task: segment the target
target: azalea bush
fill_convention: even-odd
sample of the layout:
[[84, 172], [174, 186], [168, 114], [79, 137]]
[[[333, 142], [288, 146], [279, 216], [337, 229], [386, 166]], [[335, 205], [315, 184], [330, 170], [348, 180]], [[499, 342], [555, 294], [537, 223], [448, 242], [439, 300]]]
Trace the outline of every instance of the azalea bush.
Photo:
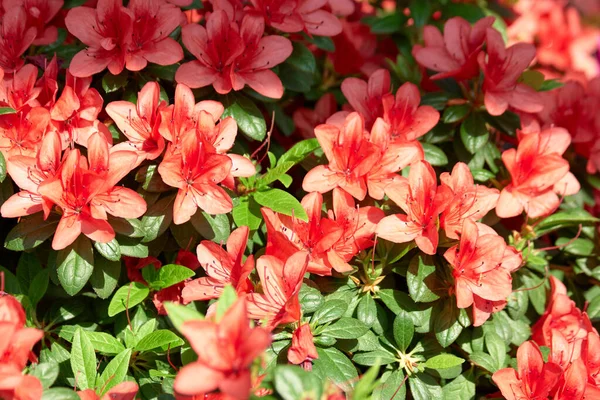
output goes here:
[[134, 399], [445, 399], [600, 399], [600, 218], [600, 113], [600, 3], [593, 0], [404, 0], [3, 0], [0, 15], [0, 191], [2, 248], [0, 259], [0, 398], [21, 400]]

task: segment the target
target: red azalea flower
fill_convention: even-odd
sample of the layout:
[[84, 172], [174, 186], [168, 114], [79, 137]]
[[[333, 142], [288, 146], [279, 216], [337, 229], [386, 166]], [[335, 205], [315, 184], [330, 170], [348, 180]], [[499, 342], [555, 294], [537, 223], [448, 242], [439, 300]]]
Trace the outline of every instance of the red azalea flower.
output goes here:
[[11, 73], [17, 70], [22, 66], [24, 62], [21, 56], [30, 46], [36, 38], [37, 32], [36, 28], [27, 23], [27, 15], [26, 10], [22, 7], [12, 7], [3, 15], [0, 21], [0, 67], [4, 73]]
[[326, 122], [329, 117], [337, 111], [337, 102], [334, 95], [331, 93], [327, 93], [318, 100], [313, 108], [306, 108], [304, 107], [296, 109], [293, 114], [293, 118], [294, 124], [297, 130], [305, 139], [315, 138], [314, 129], [315, 127]]
[[461, 232], [464, 220], [468, 218], [474, 220], [478, 220], [482, 218], [490, 211], [495, 208], [499, 197], [499, 190], [492, 188], [488, 188], [482, 185], [475, 185], [470, 169], [466, 164], [459, 162], [454, 166], [451, 174], [446, 172], [440, 174], [440, 180], [443, 186], [446, 186], [452, 192], [453, 196], [452, 200], [446, 205], [440, 217], [440, 225], [445, 231], [447, 237], [454, 239], [458, 239]]
[[313, 337], [309, 323], [300, 324], [300, 325], [293, 333], [291, 345], [288, 351], [287, 355], [289, 363], [303, 365], [305, 369], [310, 370], [312, 369], [312, 360], [319, 358], [316, 348], [313, 341]]
[[182, 224], [188, 221], [199, 208], [211, 214], [223, 214], [231, 211], [233, 205], [230, 197], [218, 184], [224, 181], [230, 173], [232, 164], [229, 157], [208, 152], [206, 148], [196, 140], [196, 136], [193, 132], [181, 138], [180, 149], [170, 144], [158, 170], [164, 182], [168, 185], [179, 189], [174, 205], [173, 214], [173, 223]]
[[535, 46], [524, 43], [518, 43], [506, 49], [501, 35], [496, 29], [487, 28], [487, 55], [481, 52], [478, 57], [479, 64], [484, 74], [484, 82], [483, 87], [485, 108], [493, 116], [501, 115], [510, 107], [526, 112], [532, 113], [539, 112], [544, 108], [540, 95], [532, 88], [517, 81], [521, 75], [535, 57]]
[[518, 372], [511, 368], [506, 368], [496, 371], [492, 377], [493, 381], [497, 384], [501, 391], [503, 396], [508, 400], [531, 400], [548, 398], [551, 391], [555, 386], [558, 381], [561, 371], [557, 364], [549, 363], [544, 364], [542, 354], [537, 345], [531, 341], [527, 341], [520, 346], [517, 352]]
[[160, 112], [166, 106], [165, 102], [160, 100], [160, 87], [157, 82], [148, 82], [138, 94], [137, 105], [126, 101], [116, 101], [109, 103], [106, 107], [106, 112], [129, 140], [121, 143], [114, 147], [114, 152], [118, 149], [134, 149], [138, 155], [137, 165], [145, 159], [153, 160], [163, 153], [165, 146], [164, 138], [159, 134], [159, 128], [161, 123]]
[[530, 218], [536, 218], [550, 214], [559, 206], [559, 199], [557, 194], [568, 195], [577, 193], [580, 187], [578, 181], [569, 170], [569, 164], [562, 156], [570, 144], [570, 134], [562, 128], [550, 128], [541, 132], [525, 133], [519, 133], [519, 144], [517, 149], [510, 149], [502, 152], [502, 159], [508, 170], [512, 179], [511, 183], [502, 190], [496, 209], [497, 215], [502, 218], [508, 218], [519, 215], [524, 211]]
[[249, 234], [249, 229], [243, 226], [233, 231], [227, 240], [226, 251], [214, 242], [205, 240], [197, 248], [197, 257], [207, 276], [196, 279], [186, 283], [181, 295], [185, 304], [193, 301], [215, 299], [219, 297], [226, 285], [231, 284], [239, 295], [251, 292], [254, 287], [248, 277], [254, 268], [254, 258], [251, 254], [243, 263], [242, 260]]
[[48, 25], [61, 9], [64, 3], [63, 0], [3, 0], [2, 5], [5, 10], [9, 10], [13, 8], [23, 8], [26, 13], [26, 26], [36, 28], [37, 35], [32, 44], [36, 46], [48, 45], [54, 43], [58, 37], [58, 30], [55, 25]]
[[136, 396], [139, 389], [138, 385], [134, 382], [127, 381], [119, 384], [108, 390], [101, 398], [93, 389], [89, 389], [82, 391], [77, 392], [77, 394], [81, 400], [134, 400]]
[[248, 313], [246, 298], [240, 298], [229, 309], [218, 323], [209, 320], [195, 321], [187, 321], [183, 323], [181, 330], [198, 356], [198, 360], [186, 365], [178, 372], [174, 385], [174, 389], [177, 395], [201, 397], [218, 389], [224, 395], [239, 399], [245, 399], [249, 398], [252, 385], [250, 366], [256, 357], [262, 353], [271, 343], [270, 333], [262, 327], [251, 328]]
[[427, 254], [435, 254], [439, 240], [437, 224], [438, 217], [450, 196], [447, 190], [437, 190], [436, 175], [430, 164], [425, 161], [419, 161], [411, 166], [408, 179], [401, 177], [397, 181], [387, 186], [385, 191], [389, 198], [401, 208], [406, 214], [398, 214], [387, 216], [380, 221], [377, 227], [376, 232], [379, 237], [397, 243], [404, 243], [414, 240], [419, 248]]
[[358, 113], [351, 113], [346, 118], [343, 126], [339, 128], [333, 125], [324, 124], [315, 128], [315, 134], [329, 162], [329, 165], [321, 165], [314, 168], [305, 175], [303, 182], [303, 189], [308, 192], [326, 193], [336, 187], [340, 187], [358, 200], [363, 200], [367, 194], [366, 175], [375, 165], [379, 157], [376, 145], [366, 140], [364, 118]]
[[299, 251], [290, 257], [284, 262], [274, 256], [264, 255], [257, 259], [257, 271], [260, 278], [263, 293], [252, 293], [247, 295], [248, 303], [248, 316], [253, 319], [267, 319], [266, 327], [271, 330], [280, 325], [300, 320], [301, 312], [298, 296], [308, 264], [308, 252]]
[[453, 274], [455, 281], [455, 291], [458, 308], [466, 308], [473, 305], [474, 326], [480, 326], [488, 319], [490, 314], [503, 308], [509, 295], [512, 291], [512, 279], [510, 273], [521, 265], [521, 255], [511, 248], [507, 248], [503, 238], [488, 228], [480, 232], [476, 223], [469, 219], [465, 219], [463, 225], [459, 244], [450, 248], [445, 252], [444, 256], [453, 269]]
[[10, 107], [17, 111], [26, 110], [40, 105], [37, 98], [41, 92], [41, 88], [36, 87], [36, 83], [38, 70], [33, 64], [28, 64], [15, 71], [12, 78], [4, 79], [0, 86], [0, 101], [4, 102]]
[[371, 127], [377, 118], [383, 116], [383, 97], [390, 94], [391, 86], [391, 81], [389, 72], [384, 69], [379, 69], [369, 76], [368, 82], [357, 78], [346, 78], [342, 83], [341, 88], [344, 95], [353, 109], [363, 116], [367, 129], [371, 129]]
[[494, 17], [487, 17], [479, 20], [472, 26], [464, 19], [460, 17], [452, 17], [445, 23], [443, 36], [435, 26], [425, 26], [424, 31], [425, 47], [415, 46], [413, 54], [417, 62], [424, 67], [437, 73], [430, 78], [435, 79], [443, 79], [451, 77], [460, 80], [467, 80], [477, 76], [479, 72], [477, 57], [483, 46], [486, 34], [486, 29], [491, 27], [494, 21]]
[[26, 107], [25, 109], [13, 114], [5, 114], [0, 117], [0, 150], [6, 159], [16, 155], [21, 155], [35, 157], [50, 122], [50, 115], [46, 109], [42, 107], [36, 107], [32, 108]]

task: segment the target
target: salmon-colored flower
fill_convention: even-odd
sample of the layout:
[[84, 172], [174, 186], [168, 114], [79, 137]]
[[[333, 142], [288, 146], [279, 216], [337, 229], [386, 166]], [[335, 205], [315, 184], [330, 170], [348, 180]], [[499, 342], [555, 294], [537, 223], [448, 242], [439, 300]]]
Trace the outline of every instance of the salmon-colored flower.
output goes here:
[[170, 144], [158, 170], [165, 184], [179, 189], [174, 205], [173, 214], [173, 223], [182, 224], [188, 221], [199, 208], [211, 214], [223, 214], [232, 210], [233, 205], [230, 196], [218, 184], [224, 181], [230, 173], [232, 164], [230, 158], [219, 154], [209, 153], [204, 145], [198, 142], [195, 135], [187, 135], [181, 138], [180, 148], [176, 148]]
[[252, 386], [250, 367], [255, 358], [261, 354], [270, 344], [271, 338], [268, 331], [260, 327], [251, 328], [247, 307], [247, 302], [245, 298], [239, 298], [229, 309], [218, 323], [208, 320], [183, 322], [181, 330], [198, 356], [198, 360], [183, 367], [177, 375], [174, 385], [174, 389], [177, 395], [190, 396], [203, 396], [218, 389], [223, 395], [238, 399], [249, 399]]
[[138, 94], [137, 105], [126, 101], [117, 101], [109, 103], [106, 108], [107, 113], [123, 133], [129, 140], [115, 146], [113, 151], [120, 149], [133, 149], [138, 155], [138, 163], [140, 163], [145, 159], [153, 160], [157, 158], [163, 151], [165, 147], [165, 141], [158, 131], [161, 123], [160, 112], [166, 106], [165, 102], [160, 100], [160, 88], [157, 82], [148, 82]]
[[88, 47], [75, 55], [71, 61], [69, 71], [76, 77], [87, 77], [100, 72], [107, 68], [114, 76], [122, 72], [125, 66], [127, 52], [133, 29], [133, 13], [122, 5], [122, 0], [99, 0], [96, 9], [84, 6], [71, 9], [65, 19], [66, 28], [76, 37]]
[[44, 138], [38, 152], [37, 157], [23, 156], [16, 156], [10, 157], [7, 161], [7, 171], [13, 180], [21, 190], [21, 191], [13, 195], [2, 204], [1, 213], [4, 218], [14, 218], [33, 214], [38, 212], [44, 210], [47, 216], [50, 211], [52, 203], [41, 196], [38, 190], [39, 186], [46, 180], [54, 177], [61, 163], [61, 139], [57, 132], [48, 132]]
[[252, 293], [247, 295], [248, 303], [248, 316], [253, 319], [267, 319], [266, 328], [271, 330], [281, 324], [285, 324], [299, 320], [301, 315], [300, 305], [298, 296], [308, 264], [308, 253], [300, 251], [289, 257], [285, 262], [274, 256], [264, 255], [257, 259], [257, 271], [261, 281], [262, 293]]
[[42, 196], [58, 206], [63, 212], [51, 245], [56, 251], [68, 246], [82, 233], [91, 239], [100, 242], [107, 242], [113, 239], [115, 234], [113, 229], [107, 221], [107, 214], [125, 218], [137, 218], [145, 212], [146, 204], [139, 194], [125, 187], [115, 186], [133, 167], [137, 158], [134, 152], [120, 151], [109, 154], [108, 145], [105, 138], [99, 133], [94, 133], [88, 141], [88, 158], [81, 155], [78, 149], [68, 151], [56, 175], [40, 184], [38, 191]]
[[11, 73], [19, 69], [23, 64], [22, 54], [28, 49], [35, 39], [37, 34], [37, 29], [27, 23], [27, 15], [26, 10], [22, 7], [11, 7], [2, 17], [0, 23], [0, 67], [5, 74]]
[[26, 27], [35, 27], [37, 35], [32, 43], [33, 45], [38, 46], [48, 45], [55, 42], [58, 37], [58, 28], [50, 23], [60, 10], [64, 4], [63, 0], [3, 0], [2, 3], [4, 10], [9, 10], [13, 8], [23, 8], [26, 13]]
[[[382, 51], [380, 43], [385, 43], [387, 40], [378, 41], [379, 37], [372, 33], [369, 26], [360, 21], [350, 21], [345, 19], [341, 20], [342, 28], [342, 32], [332, 38], [336, 50], [328, 55], [333, 64], [335, 71], [342, 75], [347, 75], [361, 73], [368, 76], [372, 74], [380, 68], [383, 59], [388, 55]], [[388, 56], [393, 60], [393, 53]]]
[[163, 0], [129, 0], [127, 7], [133, 17], [133, 25], [131, 29], [131, 38], [127, 41], [126, 68], [131, 71], [139, 71], [145, 68], [148, 62], [160, 65], [171, 65], [180, 61], [183, 57], [183, 50], [177, 41], [169, 36], [181, 23], [183, 15], [179, 7]]
[[519, 215], [524, 211], [530, 218], [536, 218], [550, 214], [559, 206], [559, 199], [557, 195], [569, 195], [577, 193], [580, 187], [578, 181], [569, 170], [569, 164], [562, 156], [570, 144], [570, 134], [562, 128], [550, 128], [540, 132], [523, 133], [519, 134], [519, 144], [517, 149], [509, 149], [502, 153], [502, 159], [512, 178], [511, 183], [502, 190], [496, 209], [497, 215], [502, 218], [507, 218]]
[[327, 0], [250, 0], [255, 9], [263, 15], [267, 23], [273, 27], [282, 31], [291, 33], [303, 31], [313, 35], [324, 36], [334, 36], [340, 33], [342, 29], [340, 22], [333, 14], [323, 9], [327, 5]]
[[556, 364], [550, 363], [544, 363], [541, 351], [537, 345], [531, 341], [527, 341], [522, 344], [517, 351], [517, 355], [518, 371], [511, 368], [500, 369], [493, 374], [492, 379], [500, 389], [504, 397], [508, 400], [520, 400], [524, 399], [531, 400], [548, 398], [552, 390], [556, 386], [562, 370]]
[[475, 185], [472, 175], [469, 168], [466, 164], [459, 162], [454, 166], [451, 174], [446, 172], [440, 174], [440, 180], [443, 185], [449, 188], [453, 195], [452, 199], [445, 207], [440, 217], [440, 225], [445, 231], [447, 237], [454, 239], [458, 239], [461, 232], [464, 220], [468, 218], [474, 220], [482, 218], [491, 210], [496, 206], [499, 196], [499, 190], [492, 188], [488, 188], [482, 185]]
[[42, 398], [43, 390], [42, 384], [38, 378], [30, 375], [23, 375], [21, 371], [12, 365], [0, 365], [0, 397], [9, 400], [38, 400]]
[[35, 157], [39, 146], [50, 123], [50, 114], [44, 107], [36, 107], [32, 108], [26, 107], [25, 109], [16, 113], [3, 115], [0, 119], [0, 149], [6, 160], [14, 155], [22, 155]]
[[396, 243], [403, 243], [415, 240], [418, 247], [427, 254], [435, 254], [439, 240], [438, 231], [438, 216], [443, 209], [449, 196], [448, 191], [437, 190], [436, 175], [430, 164], [425, 161], [419, 161], [411, 166], [408, 179], [401, 177], [395, 182], [386, 187], [385, 191], [389, 198], [401, 208], [406, 214], [398, 214], [387, 216], [380, 221], [377, 227], [376, 232], [379, 237]]
[[197, 248], [197, 257], [207, 276], [196, 279], [186, 283], [182, 293], [183, 301], [187, 303], [198, 300], [208, 300], [218, 298], [226, 285], [231, 284], [239, 295], [253, 291], [253, 286], [248, 277], [254, 268], [254, 258], [251, 254], [245, 261], [242, 260], [249, 234], [248, 227], [243, 226], [231, 232], [226, 245], [227, 251], [212, 241], [203, 241]]
[[453, 269], [452, 273], [455, 281], [454, 291], [456, 296], [458, 309], [473, 306], [474, 326], [480, 326], [488, 319], [491, 313], [501, 310], [506, 305], [506, 300], [512, 291], [512, 283], [511, 272], [521, 266], [521, 255], [512, 248], [507, 246], [503, 238], [488, 228], [480, 232], [476, 223], [469, 219], [465, 219], [463, 225], [459, 244], [448, 249], [443, 255]]
[[472, 26], [464, 19], [460, 17], [452, 17], [445, 23], [443, 36], [436, 27], [428, 25], [424, 29], [424, 46], [415, 47], [413, 54], [417, 62], [427, 69], [437, 72], [431, 79], [443, 79], [452, 77], [458, 80], [467, 80], [477, 76], [479, 72], [477, 58], [484, 44], [487, 29], [493, 24], [494, 17], [487, 17], [479, 20]]
[[347, 78], [342, 82], [341, 89], [344, 95], [352, 108], [363, 116], [367, 129], [370, 129], [377, 118], [383, 116], [383, 98], [391, 92], [391, 80], [389, 71], [383, 69], [379, 69], [369, 76], [368, 82], [354, 77]]
[[13, 73], [12, 78], [5, 78], [0, 85], [0, 101], [4, 102], [10, 107], [17, 111], [26, 110], [40, 105], [37, 100], [42, 88], [36, 87], [36, 83], [38, 71], [37, 67], [31, 64], [26, 64]]
[[303, 365], [305, 369], [310, 370], [312, 369], [312, 360], [318, 359], [318, 353], [313, 341], [313, 335], [311, 331], [310, 324], [306, 323], [300, 325], [294, 332], [292, 338], [292, 342], [287, 355], [289, 363]]
[[326, 124], [315, 127], [315, 134], [329, 162], [329, 165], [321, 165], [314, 168], [305, 175], [303, 182], [303, 189], [308, 192], [326, 193], [336, 187], [340, 187], [358, 200], [363, 200], [367, 192], [366, 175], [375, 165], [379, 157], [376, 145], [368, 141], [365, 137], [365, 126], [363, 117], [358, 113], [351, 113], [346, 118], [343, 126], [339, 128], [333, 125]]
[[77, 392], [77, 394], [81, 400], [134, 400], [136, 396], [139, 389], [138, 385], [134, 382], [128, 381], [120, 383], [109, 390], [102, 396], [99, 396], [93, 389], [89, 389], [82, 391]]
[[522, 83], [518, 83], [519, 78], [535, 57], [535, 46], [525, 43], [519, 43], [506, 48], [501, 35], [496, 29], [488, 28], [486, 32], [487, 46], [487, 58], [485, 53], [479, 53], [478, 61], [484, 75], [484, 82], [483, 87], [485, 107], [490, 114], [495, 116], [503, 114], [510, 106], [521, 111], [532, 113], [542, 111], [543, 103], [539, 94], [532, 88]]

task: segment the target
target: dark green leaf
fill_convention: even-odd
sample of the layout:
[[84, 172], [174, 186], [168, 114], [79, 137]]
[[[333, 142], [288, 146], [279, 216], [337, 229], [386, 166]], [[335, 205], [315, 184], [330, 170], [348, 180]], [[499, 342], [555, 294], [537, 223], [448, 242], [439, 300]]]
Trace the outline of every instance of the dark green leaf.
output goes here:
[[173, 215], [172, 208], [173, 210], [173, 202], [176, 196], [169, 196], [159, 200], [148, 209], [141, 221], [142, 229], [145, 234], [143, 240], [144, 243], [151, 242], [167, 230], [172, 221]]
[[267, 130], [267, 124], [260, 110], [252, 100], [242, 95], [229, 95], [225, 97], [224, 106], [226, 107], [222, 117], [233, 117], [237, 123], [240, 130], [250, 138], [254, 140], [261, 141], [265, 138]]
[[0, 107], [0, 115], [11, 114], [15, 114], [16, 112], [16, 110], [10, 107]]
[[118, 90], [126, 86], [128, 81], [128, 73], [125, 69], [125, 71], [118, 75], [114, 75], [108, 72], [103, 76], [102, 81], [102, 86], [105, 92], [106, 93], [110, 93]]
[[424, 151], [425, 159], [433, 166], [443, 166], [448, 164], [448, 159], [445, 153], [438, 147], [432, 144], [428, 143], [421, 143]]
[[448, 300], [437, 304], [434, 308], [432, 315], [435, 335], [440, 345], [445, 348], [451, 345], [458, 337], [462, 331], [463, 327], [458, 320], [459, 311], [454, 302]]
[[120, 261], [121, 257], [121, 253], [119, 245], [115, 238], [108, 243], [94, 242], [94, 247], [102, 256], [108, 260], [113, 261]]
[[287, 58], [285, 62], [279, 65], [279, 75], [285, 88], [291, 90], [298, 92], [309, 92], [314, 83], [314, 78], [317, 66], [315, 58], [312, 52], [305, 46], [299, 42], [293, 42], [293, 53]]
[[16, 251], [23, 251], [32, 249], [38, 246], [55, 233], [58, 222], [58, 219], [52, 215], [45, 221], [42, 212], [21, 218], [19, 222], [8, 234], [5, 240], [4, 246], [9, 250]]
[[206, 239], [211, 240], [217, 243], [222, 243], [226, 242], [230, 234], [230, 222], [226, 214], [221, 214], [213, 216], [202, 211], [198, 210], [191, 219], [191, 222], [200, 235]]
[[39, 272], [34, 278], [31, 283], [31, 286], [29, 287], [28, 296], [33, 307], [35, 307], [42, 298], [46, 292], [48, 287], [49, 279], [49, 271], [46, 269]]
[[322, 386], [316, 376], [298, 366], [279, 366], [275, 369], [274, 380], [275, 388], [278, 394], [285, 400], [295, 400], [299, 399], [308, 400], [321, 400]]
[[376, 322], [377, 318], [377, 309], [373, 298], [370, 293], [365, 293], [362, 297], [359, 302], [357, 308], [357, 318], [367, 326], [370, 327]]
[[1, 152], [0, 155], [0, 183], [4, 182], [5, 178], [6, 180], [7, 172], [6, 161], [3, 154]]
[[40, 381], [44, 389], [47, 389], [52, 386], [58, 377], [59, 373], [59, 367], [57, 363], [53, 361], [46, 361], [48, 362], [43, 362], [36, 365], [33, 368], [30, 372], [30, 375], [37, 377]]
[[415, 302], [431, 302], [440, 298], [432, 289], [441, 286], [436, 276], [436, 266], [433, 257], [421, 254], [419, 254], [412, 259], [409, 265], [406, 278], [410, 295]]
[[[156, 272], [156, 277], [154, 282], [148, 281], [149, 285], [155, 282], [160, 282], [160, 285], [155, 286], [159, 289], [163, 289], [177, 284], [185, 280], [194, 276], [195, 272], [192, 270], [183, 266], [174, 264], [168, 264], [163, 266], [158, 270]], [[154, 266], [150, 266], [150, 268], [155, 269]]]
[[548, 91], [559, 88], [564, 86], [564, 83], [557, 79], [548, 79], [550, 80], [545, 80], [540, 86], [538, 89], [540, 91]]
[[73, 296], [83, 289], [91, 276], [94, 268], [93, 263], [94, 262], [92, 245], [90, 241], [87, 237], [80, 235], [73, 244], [58, 252], [56, 261], [58, 278], [62, 286], [69, 295]]
[[475, 389], [475, 383], [463, 375], [460, 375], [452, 381], [448, 383], [442, 388], [444, 396], [444, 399], [466, 400], [470, 400], [475, 399], [476, 392]]
[[320, 307], [314, 314], [311, 319], [311, 323], [318, 325], [322, 325], [336, 320], [342, 317], [348, 308], [348, 304], [344, 301], [339, 299], [332, 299], [324, 302]]
[[317, 348], [319, 358], [313, 361], [313, 372], [321, 379], [329, 378], [337, 385], [345, 391], [349, 391], [356, 381], [358, 374], [356, 369], [350, 360], [341, 352], [334, 348], [324, 348], [326, 349]]
[[321, 307], [324, 302], [324, 298], [318, 289], [312, 287], [305, 284], [303, 284], [298, 295], [303, 314], [309, 314], [314, 312]]
[[396, 316], [393, 326], [393, 333], [395, 341], [399, 349], [403, 352], [409, 347], [414, 335], [414, 329], [413, 320], [404, 313]]
[[484, 118], [480, 113], [471, 113], [460, 126], [460, 135], [462, 142], [467, 150], [472, 154], [474, 154], [486, 144], [489, 139], [489, 135]]
[[506, 345], [503, 339], [499, 337], [496, 333], [492, 332], [486, 332], [485, 337], [485, 344], [489, 354], [491, 355], [495, 362], [496, 369], [489, 372], [495, 372], [495, 371], [504, 367], [507, 354], [506, 355], [507, 350]]
[[465, 118], [467, 114], [471, 111], [471, 106], [468, 104], [463, 104], [459, 105], [450, 106], [445, 109], [441, 119], [445, 123], [449, 123], [447, 124], [458, 122]]
[[558, 212], [546, 218], [537, 225], [534, 229], [535, 232], [538, 237], [542, 236], [550, 232], [564, 227], [581, 225], [588, 225], [596, 223], [600, 220], [594, 217], [584, 210], [580, 209], [573, 209], [571, 210]]
[[490, 372], [496, 371], [496, 363], [494, 359], [490, 355], [483, 352], [474, 352], [469, 357], [472, 362], [477, 365], [485, 369]]
[[393, 363], [397, 361], [396, 357], [391, 353], [385, 350], [375, 350], [373, 351], [357, 353], [353, 356], [353, 360], [356, 364], [368, 366], [379, 365], [387, 365]]
[[121, 269], [121, 261], [111, 261], [99, 256], [94, 259], [95, 263], [93, 271], [89, 281], [95, 293], [102, 299], [107, 299], [114, 291], [117, 285]]
[[406, 397], [406, 389], [405, 378], [402, 369], [397, 369], [390, 374], [389, 374], [383, 382], [374, 390], [373, 395], [374, 400], [404, 400]]
[[340, 339], [354, 339], [359, 337], [366, 333], [369, 329], [364, 323], [356, 319], [344, 317], [338, 320], [334, 323], [328, 326], [323, 329], [322, 333], [329, 336]]

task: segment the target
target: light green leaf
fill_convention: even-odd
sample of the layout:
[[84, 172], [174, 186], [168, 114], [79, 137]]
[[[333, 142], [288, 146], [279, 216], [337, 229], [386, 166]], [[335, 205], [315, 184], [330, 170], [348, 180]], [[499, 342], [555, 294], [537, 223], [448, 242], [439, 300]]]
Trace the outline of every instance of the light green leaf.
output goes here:
[[123, 382], [127, 374], [129, 367], [129, 362], [131, 355], [131, 349], [126, 349], [113, 358], [106, 366], [101, 375], [97, 378], [96, 387], [102, 391], [102, 395], [115, 386]]
[[170, 302], [166, 302], [164, 305], [167, 311], [167, 313], [174, 327], [179, 331], [181, 331], [181, 326], [185, 321], [194, 320], [200, 320], [204, 319], [204, 316], [189, 306], [184, 306], [176, 303]]
[[139, 341], [135, 347], [135, 350], [141, 352], [146, 352], [151, 350], [160, 351], [158, 352], [166, 351], [170, 348], [172, 349], [180, 346], [184, 344], [184, 341], [174, 333], [169, 330], [158, 330], [148, 334]]
[[104, 332], [86, 331], [86, 335], [88, 338], [94, 349], [100, 353], [108, 355], [115, 355], [125, 350], [124, 346], [114, 337], [109, 334]]
[[253, 196], [257, 203], [261, 205], [269, 208], [276, 212], [286, 215], [295, 217], [303, 221], [307, 221], [308, 219], [306, 212], [299, 201], [294, 196], [287, 192], [280, 189], [272, 188], [274, 189], [269, 189], [255, 192]]
[[438, 370], [451, 368], [462, 364], [465, 360], [452, 354], [446, 353], [444, 354], [440, 354], [428, 359], [425, 363], [425, 367], [433, 369]]
[[108, 315], [111, 317], [131, 308], [145, 300], [149, 294], [149, 288], [143, 284], [138, 282], [132, 282], [119, 288], [111, 300], [108, 309]]
[[92, 344], [87, 336], [85, 331], [80, 328], [76, 330], [73, 338], [70, 362], [73, 373], [76, 378], [77, 385], [80, 390], [94, 388], [96, 377], [96, 359], [93, 345]]

